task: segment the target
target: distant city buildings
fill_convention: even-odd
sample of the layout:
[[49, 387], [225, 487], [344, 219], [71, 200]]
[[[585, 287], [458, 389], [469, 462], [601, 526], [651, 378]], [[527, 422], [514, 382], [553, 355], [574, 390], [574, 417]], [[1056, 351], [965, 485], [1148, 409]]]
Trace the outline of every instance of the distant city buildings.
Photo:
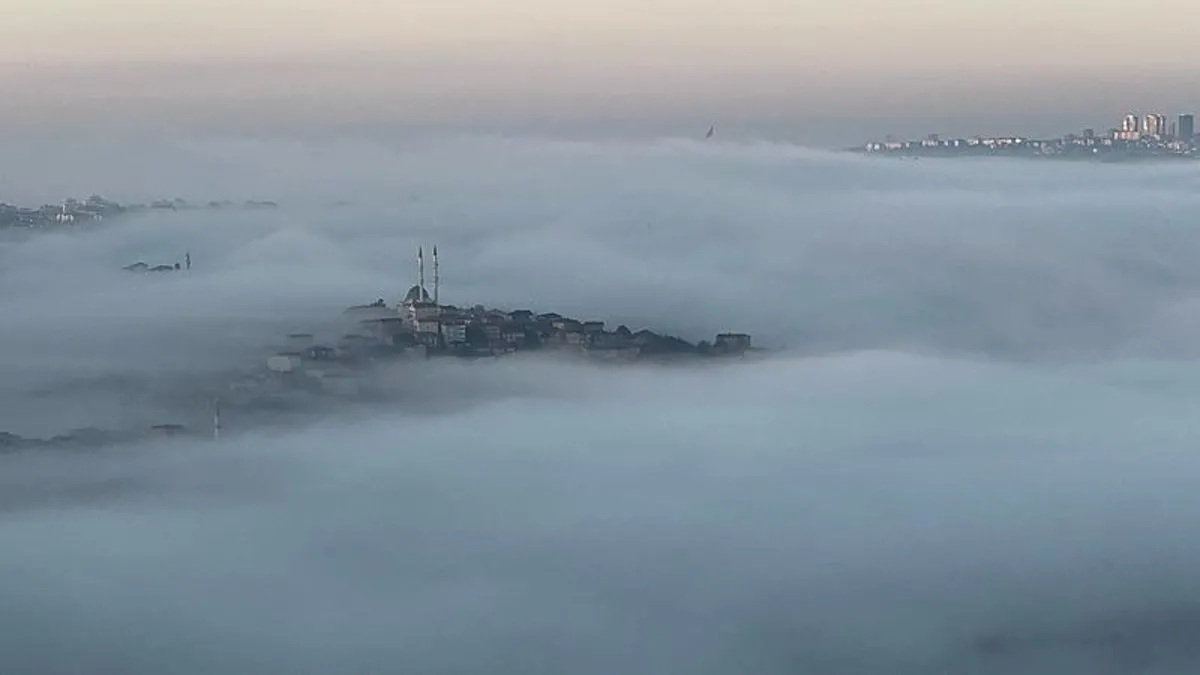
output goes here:
[[1145, 115], [1143, 119], [1142, 133], [1148, 136], [1157, 137], [1165, 136], [1167, 132], [1166, 125], [1166, 119], [1164, 115], [1155, 113]]
[[[192, 204], [178, 197], [172, 200], [161, 199], [148, 204], [134, 204], [124, 205], [97, 195], [93, 195], [85, 200], [70, 198], [57, 205], [43, 205], [39, 207], [23, 207], [0, 202], [0, 228], [16, 228], [39, 229], [63, 226], [78, 226], [126, 215], [144, 212], [239, 208], [237, 204], [229, 201], [210, 201], [206, 205]], [[250, 201], [241, 204], [240, 208], [256, 210], [277, 208], [279, 204], [269, 201]]]
[[1195, 135], [1194, 114], [1179, 114], [1177, 122], [1168, 123], [1167, 115], [1157, 112], [1141, 114], [1130, 112], [1123, 116], [1118, 126], [1099, 134], [1094, 128], [1083, 129], [1080, 134], [1068, 134], [1060, 138], [1040, 139], [1020, 136], [944, 138], [937, 134], [930, 134], [920, 141], [897, 140], [890, 137], [883, 141], [873, 141], [853, 150], [869, 153], [878, 153], [913, 157], [924, 156], [1015, 156], [1114, 161], [1149, 159], [1200, 159], [1200, 138]]

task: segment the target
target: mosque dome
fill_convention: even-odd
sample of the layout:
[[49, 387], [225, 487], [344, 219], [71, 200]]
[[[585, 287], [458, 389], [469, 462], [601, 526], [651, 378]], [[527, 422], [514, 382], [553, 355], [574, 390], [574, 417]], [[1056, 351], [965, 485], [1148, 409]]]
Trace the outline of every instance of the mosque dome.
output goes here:
[[413, 285], [406, 294], [403, 301], [404, 303], [425, 302], [423, 303], [433, 302], [427, 290], [423, 289], [418, 285]]

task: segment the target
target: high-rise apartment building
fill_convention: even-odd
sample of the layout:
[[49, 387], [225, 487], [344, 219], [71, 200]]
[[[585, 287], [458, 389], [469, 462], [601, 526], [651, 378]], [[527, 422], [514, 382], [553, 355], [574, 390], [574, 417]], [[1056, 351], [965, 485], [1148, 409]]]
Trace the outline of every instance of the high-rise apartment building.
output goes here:
[[1195, 134], [1195, 122], [1193, 114], [1181, 114], [1178, 119], [1177, 130], [1178, 138], [1185, 140], [1191, 140]]
[[1166, 119], [1164, 115], [1158, 114], [1148, 114], [1144, 116], [1141, 131], [1144, 135], [1155, 136], [1161, 136], [1166, 134]]

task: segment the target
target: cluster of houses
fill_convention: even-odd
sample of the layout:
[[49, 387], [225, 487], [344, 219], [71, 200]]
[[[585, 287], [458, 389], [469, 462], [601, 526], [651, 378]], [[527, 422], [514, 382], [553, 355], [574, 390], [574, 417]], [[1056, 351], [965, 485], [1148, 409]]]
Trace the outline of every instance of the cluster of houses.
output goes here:
[[35, 208], [21, 207], [0, 202], [0, 227], [42, 228], [58, 225], [68, 225], [86, 222], [99, 221], [105, 218], [123, 213], [126, 209], [117, 203], [94, 194], [85, 200], [68, 199], [59, 205], [45, 205]]
[[[203, 205], [193, 204], [179, 198], [171, 199], [159, 199], [148, 204], [134, 204], [124, 205], [97, 195], [93, 195], [83, 200], [70, 198], [57, 205], [49, 204], [34, 208], [18, 206], [0, 202], [0, 228], [9, 227], [15, 228], [38, 229], [66, 225], [81, 225], [100, 221], [125, 214], [147, 211], [169, 211], [192, 210], [201, 208], [214, 209], [236, 208], [240, 205], [230, 201], [211, 201]], [[248, 200], [239, 206], [244, 209], [273, 209], [278, 207], [277, 202]]]
[[528, 309], [502, 310], [477, 305], [469, 308], [438, 304], [423, 296], [421, 289], [415, 285], [392, 317], [361, 317], [358, 322], [367, 336], [382, 344], [400, 348], [424, 350], [425, 355], [494, 356], [535, 349], [572, 350], [590, 357], [608, 360], [631, 360], [653, 356], [686, 355], [715, 356], [740, 355], [750, 348], [750, 335], [737, 333], [718, 334], [713, 342], [690, 343], [680, 338], [645, 330], [633, 331], [623, 325], [609, 331], [602, 320], [580, 320], [552, 312], [538, 313]]
[[183, 266], [178, 262], [171, 264], [160, 264], [151, 266], [146, 263], [141, 261], [125, 266], [123, 269], [130, 272], [149, 273], [170, 272], [191, 269], [191, 258], [190, 253], [185, 253]]
[[326, 381], [343, 383], [347, 375], [344, 366], [393, 356], [417, 356], [491, 357], [536, 350], [576, 354], [595, 360], [614, 362], [741, 356], [752, 350], [750, 334], [721, 332], [713, 341], [694, 344], [677, 337], [646, 330], [634, 331], [623, 325], [610, 331], [602, 320], [580, 320], [552, 312], [539, 313], [529, 309], [503, 310], [481, 306], [465, 307], [438, 303], [436, 252], [434, 248], [435, 285], [432, 297], [424, 287], [422, 255], [420, 279], [395, 307], [382, 300], [345, 309], [339, 322], [340, 338], [330, 343], [318, 343], [310, 333], [289, 335], [289, 345], [267, 359], [268, 370], [280, 373], [304, 372]]

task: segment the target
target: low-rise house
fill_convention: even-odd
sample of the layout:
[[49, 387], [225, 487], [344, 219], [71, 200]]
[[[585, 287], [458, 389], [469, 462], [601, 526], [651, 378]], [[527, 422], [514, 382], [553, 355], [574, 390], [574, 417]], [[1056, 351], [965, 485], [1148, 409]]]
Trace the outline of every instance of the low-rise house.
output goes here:
[[601, 348], [614, 348], [628, 346], [632, 346], [632, 336], [629, 334], [624, 334], [613, 332], [600, 332], [596, 333], [586, 334], [586, 342], [590, 347]]
[[440, 316], [443, 322], [466, 322], [470, 317], [470, 313], [455, 306], [447, 305], [443, 305], [440, 309]]
[[384, 343], [392, 343], [396, 335], [409, 331], [405, 318], [398, 316], [387, 316], [379, 318], [365, 320], [360, 323], [361, 328], [360, 333]]
[[408, 313], [409, 322], [416, 323], [427, 321], [436, 321], [441, 315], [439, 306], [431, 302], [414, 302], [405, 305]]
[[551, 336], [551, 342], [554, 343], [571, 346], [581, 345], [585, 343], [586, 337], [582, 330], [555, 330]]
[[751, 348], [751, 336], [743, 333], [722, 333], [717, 335], [713, 344], [714, 349], [730, 353], [742, 353]]
[[633, 334], [630, 339], [631, 339], [632, 343], [638, 346], [645, 346], [657, 342], [661, 337], [648, 329], [643, 329]]
[[518, 346], [524, 343], [526, 338], [524, 328], [519, 324], [511, 322], [501, 326], [500, 339], [504, 344]]
[[465, 323], [456, 321], [454, 322], [444, 322], [441, 327], [444, 342], [449, 345], [457, 345], [467, 343], [467, 327]]
[[319, 361], [330, 361], [336, 359], [336, 351], [333, 347], [326, 345], [315, 345], [305, 349], [305, 357], [312, 360]]
[[437, 322], [423, 323], [419, 327], [414, 337], [417, 344], [423, 345], [429, 348], [436, 348], [440, 346], [441, 337], [440, 328]]
[[267, 368], [273, 372], [282, 373], [288, 373], [293, 372], [299, 367], [302, 362], [302, 354], [298, 352], [281, 352], [268, 358], [266, 364]]
[[343, 323], [348, 329], [358, 333], [372, 332], [370, 324], [377, 321], [399, 317], [401, 315], [394, 309], [386, 306], [383, 300], [379, 299], [375, 303], [350, 307], [343, 311], [340, 318]]

